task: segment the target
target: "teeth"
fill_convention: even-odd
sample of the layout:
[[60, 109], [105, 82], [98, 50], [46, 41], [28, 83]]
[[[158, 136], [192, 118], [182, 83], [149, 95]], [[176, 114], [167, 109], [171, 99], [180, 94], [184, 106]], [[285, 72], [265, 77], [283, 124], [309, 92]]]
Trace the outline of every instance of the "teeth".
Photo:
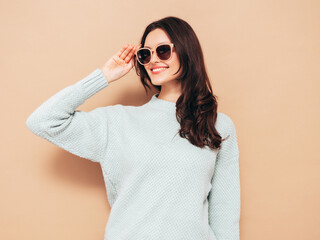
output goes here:
[[156, 71], [154, 72], [159, 71], [163, 69], [168, 69], [166, 68], [156, 68], [158, 69], [153, 69], [150, 71]]

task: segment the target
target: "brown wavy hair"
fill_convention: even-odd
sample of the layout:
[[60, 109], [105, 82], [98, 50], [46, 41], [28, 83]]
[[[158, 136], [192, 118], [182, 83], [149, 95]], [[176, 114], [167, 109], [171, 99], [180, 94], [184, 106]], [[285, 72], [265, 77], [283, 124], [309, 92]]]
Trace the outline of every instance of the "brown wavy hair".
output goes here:
[[[201, 148], [207, 146], [211, 149], [220, 149], [223, 140], [219, 133], [215, 128], [215, 124], [217, 117], [217, 96], [213, 93], [209, 78], [206, 71], [202, 49], [199, 41], [192, 27], [185, 21], [177, 17], [169, 16], [153, 22], [147, 26], [141, 39], [141, 47], [144, 47], [146, 36], [153, 30], [159, 28], [165, 31], [174, 45], [180, 62], [180, 66], [177, 72], [182, 68], [182, 71], [176, 79], [180, 82], [182, 93], [176, 103], [176, 117], [181, 127], [179, 131], [180, 136], [187, 139], [192, 144]], [[143, 65], [140, 65], [134, 58], [135, 69], [146, 91], [150, 84], [160, 92], [162, 86], [153, 85], [150, 78]]]

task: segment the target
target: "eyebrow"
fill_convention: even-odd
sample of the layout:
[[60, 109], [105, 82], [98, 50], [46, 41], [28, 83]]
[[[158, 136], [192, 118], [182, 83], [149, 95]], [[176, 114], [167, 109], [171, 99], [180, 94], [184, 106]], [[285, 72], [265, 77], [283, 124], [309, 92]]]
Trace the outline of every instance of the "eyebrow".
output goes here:
[[[162, 42], [155, 45], [156, 46], [160, 44], [167, 43], [169, 42], [166, 41], [164, 42]], [[152, 47], [146, 46], [143, 47], [150, 48]]]

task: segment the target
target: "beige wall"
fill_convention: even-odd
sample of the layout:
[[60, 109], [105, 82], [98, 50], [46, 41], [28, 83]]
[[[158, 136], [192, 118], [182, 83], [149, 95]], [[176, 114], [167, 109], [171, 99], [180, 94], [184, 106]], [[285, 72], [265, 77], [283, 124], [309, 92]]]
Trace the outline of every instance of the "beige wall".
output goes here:
[[[170, 15], [181, 17], [191, 24], [198, 35], [203, 48], [206, 63], [215, 93], [219, 98], [219, 111], [226, 113], [233, 119], [237, 128], [240, 154], [241, 200], [242, 208], [240, 226], [241, 240], [320, 240], [320, 166], [318, 148], [320, 133], [319, 121], [320, 113], [319, 81], [320, 73], [320, 5], [319, 1], [288, 0], [258, 1], [159, 1], [67, 1], [63, 0], [47, 1], [1, 0], [0, 7], [1, 118], [0, 205], [0, 239], [10, 240], [15, 239], [45, 240], [68, 239], [87, 240], [102, 239], [109, 211], [101, 170], [98, 164], [79, 158], [32, 134], [25, 125], [26, 119], [41, 103], [60, 90], [84, 77], [107, 60], [125, 43], [138, 43], [145, 27], [152, 21]], [[146, 96], [137, 76], [132, 70], [128, 75], [90, 98], [78, 109], [85, 110], [117, 103], [128, 105], [140, 105], [146, 102], [151, 95]]]

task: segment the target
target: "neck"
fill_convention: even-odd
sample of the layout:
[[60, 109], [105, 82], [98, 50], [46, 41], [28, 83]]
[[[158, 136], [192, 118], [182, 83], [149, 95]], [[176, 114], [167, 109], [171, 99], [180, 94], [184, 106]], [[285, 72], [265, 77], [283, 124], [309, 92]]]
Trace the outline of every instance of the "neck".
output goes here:
[[177, 100], [180, 96], [181, 95], [176, 93], [168, 94], [170, 93], [166, 94], [162, 92], [164, 91], [161, 91], [158, 95], [157, 93], [157, 98], [160, 99], [176, 103]]
[[174, 113], [176, 110], [176, 102], [171, 101], [159, 98], [159, 93], [155, 93], [147, 104], [158, 109], [165, 111]]

